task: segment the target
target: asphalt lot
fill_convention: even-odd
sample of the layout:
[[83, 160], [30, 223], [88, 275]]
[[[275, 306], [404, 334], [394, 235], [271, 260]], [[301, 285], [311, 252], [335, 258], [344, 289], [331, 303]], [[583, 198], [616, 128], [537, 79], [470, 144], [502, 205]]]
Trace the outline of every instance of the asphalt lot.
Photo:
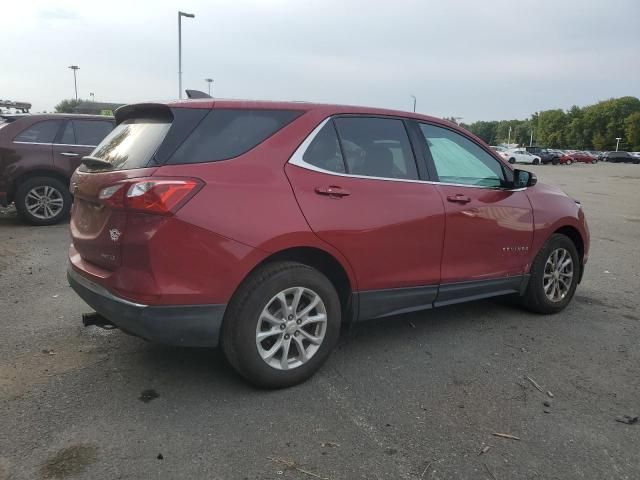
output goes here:
[[[37, 228], [21, 225], [10, 211], [0, 212], [0, 478], [23, 479], [54, 478], [116, 479], [120, 478], [251, 479], [640, 479], [640, 422], [631, 426], [614, 420], [621, 415], [640, 415], [640, 165], [581, 165], [522, 167], [536, 172], [540, 180], [558, 185], [583, 202], [592, 233], [591, 255], [585, 276], [569, 309], [555, 316], [532, 315], [501, 301], [484, 301], [362, 324], [343, 337], [339, 347], [319, 374], [302, 386], [280, 391], [259, 391], [247, 385], [232, 372], [218, 351], [169, 348], [152, 345], [119, 332], [82, 328], [80, 314], [89, 310], [68, 286], [65, 277], [68, 224]], [[496, 437], [492, 433], [511, 434], [521, 440]], [[525, 375], [537, 382], [545, 392], [539, 392]]]

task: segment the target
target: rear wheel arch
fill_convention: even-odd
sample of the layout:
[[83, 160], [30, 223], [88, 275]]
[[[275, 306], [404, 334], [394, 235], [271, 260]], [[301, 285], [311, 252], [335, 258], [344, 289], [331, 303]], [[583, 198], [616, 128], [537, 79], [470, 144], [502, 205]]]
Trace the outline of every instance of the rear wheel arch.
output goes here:
[[236, 289], [235, 295], [240, 288], [251, 275], [257, 270], [270, 263], [279, 262], [296, 262], [313, 268], [317, 270], [327, 277], [334, 286], [339, 296], [342, 308], [343, 318], [346, 321], [351, 318], [350, 311], [352, 307], [351, 303], [352, 293], [354, 288], [346, 269], [338, 259], [334, 256], [326, 251], [316, 247], [300, 246], [289, 248], [275, 252], [263, 259], [248, 272]]

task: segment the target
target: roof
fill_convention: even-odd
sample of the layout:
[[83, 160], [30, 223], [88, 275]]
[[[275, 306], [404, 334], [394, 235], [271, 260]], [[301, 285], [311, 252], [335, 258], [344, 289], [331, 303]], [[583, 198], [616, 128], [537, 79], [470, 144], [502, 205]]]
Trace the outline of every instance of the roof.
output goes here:
[[298, 110], [307, 111], [326, 111], [328, 115], [340, 113], [369, 114], [379, 115], [398, 116], [420, 120], [427, 120], [433, 122], [454, 126], [460, 128], [456, 124], [446, 120], [417, 113], [398, 110], [361, 106], [319, 103], [299, 101], [276, 101], [254, 100], [232, 99], [202, 99], [178, 100], [166, 102], [162, 102], [171, 107], [186, 108], [211, 108], [215, 105], [216, 108], [221, 108], [274, 109]]

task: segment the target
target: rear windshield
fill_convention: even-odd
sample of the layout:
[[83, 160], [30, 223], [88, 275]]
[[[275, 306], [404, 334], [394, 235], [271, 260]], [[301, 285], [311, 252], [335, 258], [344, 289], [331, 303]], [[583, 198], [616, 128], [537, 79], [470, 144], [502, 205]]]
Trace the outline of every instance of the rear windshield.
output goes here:
[[105, 160], [111, 164], [110, 168], [100, 167], [90, 167], [83, 164], [79, 169], [83, 171], [106, 170], [121, 170], [142, 168], [147, 166], [151, 158], [164, 139], [171, 125], [166, 119], [136, 118], [126, 120], [117, 126], [94, 150], [90, 156]]

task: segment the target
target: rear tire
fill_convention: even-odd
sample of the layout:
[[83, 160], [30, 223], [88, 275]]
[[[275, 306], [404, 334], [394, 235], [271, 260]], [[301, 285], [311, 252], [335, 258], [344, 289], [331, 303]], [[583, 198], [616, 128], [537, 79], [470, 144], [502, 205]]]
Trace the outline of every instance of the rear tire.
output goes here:
[[[569, 304], [575, 292], [580, 274], [581, 265], [577, 249], [572, 240], [563, 234], [553, 234], [545, 243], [534, 260], [530, 272], [530, 279], [522, 299], [523, 306], [534, 312], [544, 314], [553, 314], [561, 311]], [[564, 255], [564, 259], [558, 262], [558, 268], [554, 267], [553, 256], [556, 252], [560, 252]], [[563, 263], [570, 261], [565, 267], [561, 268]]]
[[516, 160], [515, 162], [515, 158], [511, 158], [508, 160], [510, 164], [515, 164]]
[[566, 165], [571, 165], [573, 163], [572, 160], [567, 160]]
[[34, 177], [28, 179], [20, 184], [17, 189], [14, 200], [17, 212], [22, 220], [29, 224], [39, 226], [52, 225], [58, 223], [68, 216], [72, 202], [72, 197], [66, 185], [58, 179], [50, 177]]
[[[256, 386], [267, 388], [284, 388], [303, 382], [314, 374], [328, 357], [338, 340], [341, 322], [341, 306], [338, 294], [328, 278], [315, 269], [303, 264], [287, 261], [267, 264], [259, 268], [246, 279], [234, 295], [225, 314], [222, 330], [222, 348], [228, 361], [240, 375]], [[318, 306], [309, 311], [306, 317], [301, 315], [318, 297]], [[280, 298], [285, 298], [285, 308]], [[324, 327], [321, 320], [324, 311]], [[262, 334], [267, 334], [262, 341]]]
[[538, 165], [540, 163], [539, 160], [535, 159], [534, 159], [532, 163], [534, 165]]

